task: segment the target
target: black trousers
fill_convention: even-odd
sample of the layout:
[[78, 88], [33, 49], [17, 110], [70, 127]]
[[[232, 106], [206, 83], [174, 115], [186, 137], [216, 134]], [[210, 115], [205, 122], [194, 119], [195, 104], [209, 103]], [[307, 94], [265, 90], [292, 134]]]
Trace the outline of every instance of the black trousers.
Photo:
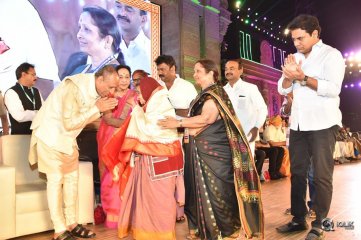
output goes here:
[[312, 131], [290, 131], [290, 144], [289, 148], [290, 152], [291, 176], [291, 214], [294, 216], [293, 221], [299, 223], [305, 222], [305, 218], [307, 213], [306, 199], [307, 181], [307, 177], [309, 166], [312, 160], [314, 172], [315, 200], [313, 204], [313, 209], [316, 214], [316, 218], [312, 223], [312, 227], [321, 228], [321, 223], [324, 218], [326, 218], [329, 211], [332, 197], [333, 187], [332, 185], [334, 165], [333, 156], [336, 140], [336, 135], [338, 131], [339, 127], [336, 125], [327, 129]]
[[266, 153], [266, 157], [270, 158], [269, 159], [269, 174], [272, 176], [279, 174], [280, 167], [281, 167], [284, 154], [284, 149], [281, 147], [259, 147], [256, 149], [262, 150]]
[[260, 177], [262, 173], [262, 169], [266, 155], [265, 151], [264, 151], [260, 149], [255, 149], [255, 164], [257, 171], [257, 172]]

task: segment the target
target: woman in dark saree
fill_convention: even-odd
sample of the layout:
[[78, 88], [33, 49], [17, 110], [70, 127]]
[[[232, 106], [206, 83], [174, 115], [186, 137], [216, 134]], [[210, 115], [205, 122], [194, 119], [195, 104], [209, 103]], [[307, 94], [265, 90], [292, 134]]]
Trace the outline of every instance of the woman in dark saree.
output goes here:
[[171, 117], [158, 121], [159, 126], [166, 128], [185, 127], [185, 181], [186, 195], [185, 212], [187, 216], [190, 232], [188, 239], [207, 239], [211, 240], [222, 239], [236, 239], [241, 235], [240, 231], [241, 227], [247, 238], [257, 237], [263, 239], [264, 235], [263, 214], [259, 179], [246, 137], [235, 114], [230, 101], [222, 86], [218, 84], [218, 72], [216, 64], [210, 60], [198, 60], [194, 68], [194, 78], [197, 84], [201, 86], [202, 91], [192, 103], [190, 108], [189, 117], [182, 120], [177, 120]]

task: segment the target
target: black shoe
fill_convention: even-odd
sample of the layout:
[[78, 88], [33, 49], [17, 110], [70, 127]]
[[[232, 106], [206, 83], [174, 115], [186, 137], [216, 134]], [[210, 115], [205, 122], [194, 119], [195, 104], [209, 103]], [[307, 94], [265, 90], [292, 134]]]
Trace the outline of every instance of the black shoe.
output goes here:
[[288, 223], [277, 228], [276, 228], [278, 232], [283, 233], [288, 233], [298, 231], [302, 231], [308, 229], [308, 226], [306, 222], [302, 223], [297, 223], [292, 221]]

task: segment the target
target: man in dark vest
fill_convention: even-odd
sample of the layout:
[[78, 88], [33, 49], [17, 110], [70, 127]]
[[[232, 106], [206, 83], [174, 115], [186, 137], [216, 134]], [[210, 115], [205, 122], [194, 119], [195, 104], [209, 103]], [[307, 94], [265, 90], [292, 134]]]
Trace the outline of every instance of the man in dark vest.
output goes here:
[[31, 134], [30, 127], [33, 119], [40, 108], [42, 104], [43, 100], [38, 89], [33, 87], [37, 79], [34, 65], [27, 63], [22, 63], [16, 70], [16, 77], [18, 81], [16, 85], [7, 90], [5, 94], [5, 105], [8, 109], [10, 122], [11, 126], [11, 134]]

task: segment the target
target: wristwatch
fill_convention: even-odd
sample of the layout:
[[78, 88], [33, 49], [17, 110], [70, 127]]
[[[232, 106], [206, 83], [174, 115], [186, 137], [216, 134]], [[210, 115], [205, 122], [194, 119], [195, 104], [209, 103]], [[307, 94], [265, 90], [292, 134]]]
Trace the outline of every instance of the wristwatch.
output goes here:
[[306, 74], [304, 78], [300, 83], [301, 86], [306, 86], [308, 78], [308, 77]]

